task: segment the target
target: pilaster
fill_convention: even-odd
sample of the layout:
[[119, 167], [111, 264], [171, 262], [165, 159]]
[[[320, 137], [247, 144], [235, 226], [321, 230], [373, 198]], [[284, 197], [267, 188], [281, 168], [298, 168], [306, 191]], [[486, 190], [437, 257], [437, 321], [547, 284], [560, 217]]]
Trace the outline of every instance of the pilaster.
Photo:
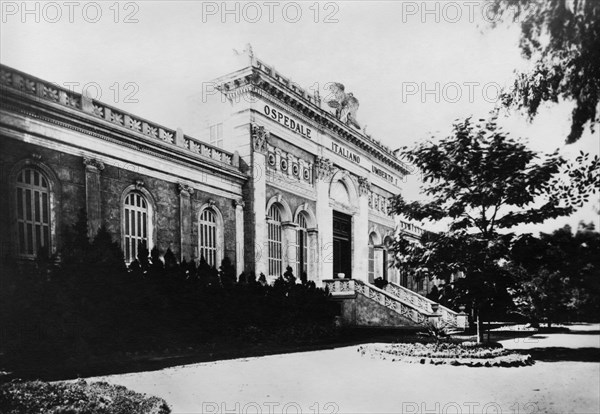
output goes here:
[[101, 172], [104, 168], [104, 164], [100, 161], [92, 158], [84, 157], [83, 163], [85, 167], [86, 210], [88, 223], [88, 237], [93, 238], [97, 233], [102, 224], [101, 207], [101, 201], [100, 178]]
[[329, 198], [329, 191], [332, 172], [332, 165], [331, 160], [318, 157], [315, 162], [315, 168], [314, 175], [317, 198], [316, 205], [316, 217], [320, 231], [312, 236], [317, 242], [315, 248], [314, 260], [316, 273], [314, 277], [315, 284], [320, 287], [322, 279], [329, 279], [333, 278], [333, 210], [330, 205]]
[[234, 201], [235, 211], [236, 246], [236, 276], [238, 276], [245, 270], [244, 267], [244, 210], [245, 202], [241, 199]]
[[192, 232], [192, 219], [191, 196], [195, 190], [191, 187], [184, 184], [179, 184], [178, 186], [180, 202], [180, 260], [184, 260], [188, 261], [193, 258], [193, 253], [194, 251], [191, 238]]

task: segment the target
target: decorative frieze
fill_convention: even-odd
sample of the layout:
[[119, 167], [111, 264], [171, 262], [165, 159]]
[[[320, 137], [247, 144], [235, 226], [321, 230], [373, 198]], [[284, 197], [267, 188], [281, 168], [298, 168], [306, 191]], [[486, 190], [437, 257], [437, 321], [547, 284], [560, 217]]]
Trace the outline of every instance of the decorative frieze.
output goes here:
[[267, 166], [272, 171], [273, 179], [281, 178], [292, 184], [301, 183], [312, 184], [311, 175], [313, 164], [302, 159], [288, 152], [284, 151], [269, 144], [267, 144]]
[[390, 210], [389, 212], [390, 204], [389, 198], [376, 193], [369, 189], [368, 192], [368, 203], [369, 209], [385, 215], [390, 215]]

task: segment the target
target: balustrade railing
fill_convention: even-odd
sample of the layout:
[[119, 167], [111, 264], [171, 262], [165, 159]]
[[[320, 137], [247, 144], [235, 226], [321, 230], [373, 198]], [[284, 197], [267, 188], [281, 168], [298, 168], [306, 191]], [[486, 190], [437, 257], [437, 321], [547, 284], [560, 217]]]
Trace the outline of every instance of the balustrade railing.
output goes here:
[[396, 312], [414, 322], [418, 324], [424, 324], [431, 315], [431, 314], [417, 308], [413, 305], [404, 301], [381, 289], [356, 279], [330, 279], [328, 280], [323, 280], [324, 285], [327, 287], [332, 296], [337, 296], [355, 293], [360, 294]]
[[26, 74], [4, 66], [0, 66], [0, 87], [9, 88], [73, 109], [81, 111], [120, 127], [127, 129], [142, 135], [187, 149], [196, 154], [236, 167], [234, 154], [184, 135], [181, 130], [176, 131], [148, 121], [130, 114], [123, 111], [69, 90], [53, 83], [32, 77]]
[[[423, 324], [430, 318], [437, 314], [442, 322], [450, 327], [459, 327], [458, 318], [458, 313], [404, 287], [392, 283], [388, 283], [383, 290], [372, 285], [356, 279], [328, 279], [323, 281], [323, 285], [327, 287], [332, 296], [341, 296], [355, 294], [361, 294], [402, 315], [414, 322], [419, 324]], [[436, 313], [433, 312], [432, 304], [437, 304], [438, 308]]]
[[387, 292], [412, 304], [419, 309], [428, 313], [433, 313], [432, 305], [437, 303], [438, 307], [437, 313], [441, 315], [441, 320], [446, 323], [452, 326], [458, 326], [458, 322], [457, 319], [458, 313], [448, 308], [405, 287], [396, 284], [390, 281], [383, 289]]

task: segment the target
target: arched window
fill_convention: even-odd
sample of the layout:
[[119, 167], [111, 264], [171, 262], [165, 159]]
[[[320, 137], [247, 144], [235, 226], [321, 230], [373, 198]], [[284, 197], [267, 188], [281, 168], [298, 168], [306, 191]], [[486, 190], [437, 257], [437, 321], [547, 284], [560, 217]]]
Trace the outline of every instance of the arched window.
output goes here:
[[126, 263], [129, 263], [136, 259], [138, 254], [138, 244], [143, 243], [149, 250], [151, 247], [151, 222], [150, 220], [151, 214], [148, 201], [144, 195], [135, 191], [130, 193], [125, 197], [124, 204], [124, 251]]
[[297, 217], [298, 230], [297, 231], [297, 250], [296, 254], [297, 262], [296, 276], [300, 278], [304, 283], [307, 279], [308, 247], [307, 220], [305, 215], [301, 213]]
[[276, 205], [272, 205], [269, 210], [268, 221], [268, 270], [269, 276], [273, 276], [278, 277], [282, 275], [282, 236], [281, 215], [281, 211]]
[[39, 250], [43, 248], [49, 253], [51, 249], [50, 243], [51, 239], [51, 234], [50, 189], [49, 182], [46, 176], [37, 170], [32, 168], [25, 168], [18, 172], [16, 179], [16, 208], [18, 241], [18, 247], [19, 255], [24, 256], [33, 257], [37, 255]]
[[200, 215], [199, 226], [199, 241], [200, 257], [203, 257], [209, 265], [216, 267], [218, 265], [217, 258], [218, 249], [217, 234], [217, 220], [215, 212], [211, 209], [207, 208], [202, 211]]
[[369, 235], [368, 254], [368, 279], [370, 283], [374, 283], [373, 282], [375, 278], [375, 250], [374, 246], [375, 246], [374, 234]]

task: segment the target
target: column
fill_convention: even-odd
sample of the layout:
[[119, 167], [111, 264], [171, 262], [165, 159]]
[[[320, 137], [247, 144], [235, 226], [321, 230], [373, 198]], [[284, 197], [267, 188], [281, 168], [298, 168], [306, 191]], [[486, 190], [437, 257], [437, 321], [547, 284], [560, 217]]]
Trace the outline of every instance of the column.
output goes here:
[[104, 169], [104, 165], [101, 161], [92, 158], [84, 157], [85, 173], [86, 205], [86, 209], [88, 224], [88, 237], [93, 238], [97, 233], [99, 229], [102, 225], [101, 206], [100, 172]]
[[292, 222], [283, 222], [282, 225], [283, 249], [283, 262], [282, 275], [286, 270], [287, 266], [291, 266], [295, 276], [298, 280], [300, 276], [296, 274], [297, 250], [297, 225]]
[[315, 252], [314, 259], [316, 263], [316, 273], [313, 277], [316, 285], [321, 286], [321, 281], [325, 279], [333, 279], [333, 210], [330, 205], [329, 200], [329, 190], [332, 171], [332, 162], [319, 156], [315, 162], [315, 172], [314, 176], [317, 196], [316, 211], [317, 225], [320, 231], [318, 233], [318, 247]]
[[380, 277], [383, 277], [383, 258], [384, 253], [383, 246], [375, 246], [374, 251], [374, 265], [375, 263], [374, 272], [374, 278], [376, 279]]
[[193, 249], [191, 237], [192, 233], [192, 219], [191, 196], [194, 191], [192, 187], [184, 184], [179, 184], [178, 187], [180, 199], [180, 260], [190, 261], [193, 257]]
[[257, 281], [261, 273], [268, 277], [268, 248], [266, 214], [266, 159], [268, 131], [262, 126], [252, 125], [251, 130], [252, 147], [253, 151], [252, 156], [252, 166], [253, 170], [252, 185], [252, 213], [254, 221], [254, 238], [253, 245], [248, 253], [248, 259], [251, 259]]
[[235, 210], [236, 246], [236, 276], [238, 276], [245, 270], [244, 267], [244, 210], [245, 202], [241, 199], [234, 201]]
[[366, 178], [358, 177], [359, 189], [358, 211], [353, 217], [352, 241], [353, 247], [353, 263], [352, 278], [358, 279], [363, 281], [368, 282], [368, 230], [368, 195], [370, 188], [370, 184]]
[[319, 273], [318, 264], [319, 264], [318, 259], [319, 256], [318, 251], [318, 241], [319, 233], [316, 228], [307, 229], [308, 248], [307, 271], [307, 279], [315, 282], [319, 279], [318, 277]]

